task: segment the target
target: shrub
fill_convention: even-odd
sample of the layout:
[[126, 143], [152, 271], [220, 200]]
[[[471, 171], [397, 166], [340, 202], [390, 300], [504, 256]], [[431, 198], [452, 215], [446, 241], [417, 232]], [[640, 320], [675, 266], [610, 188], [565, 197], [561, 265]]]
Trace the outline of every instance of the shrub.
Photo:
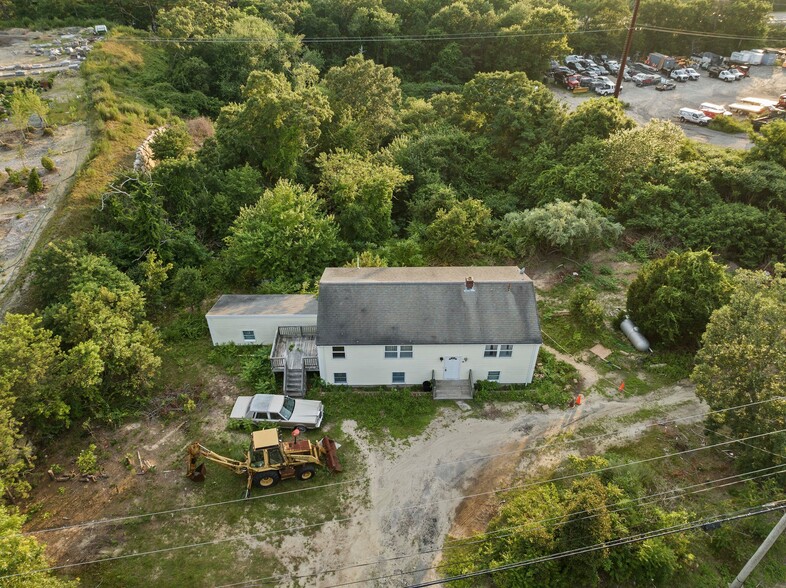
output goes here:
[[711, 129], [722, 132], [734, 134], [737, 133], [746, 133], [752, 130], [750, 119], [740, 120], [732, 116], [720, 116], [713, 119], [710, 122], [708, 126]]
[[557, 201], [541, 207], [506, 215], [503, 229], [507, 234], [508, 244], [515, 253], [522, 256], [532, 253], [532, 249], [557, 249], [569, 255], [589, 252], [605, 245], [609, 245], [618, 239], [623, 230], [622, 226], [606, 217], [604, 210], [599, 204], [584, 198], [578, 201], [571, 202]]
[[28, 178], [27, 185], [27, 189], [28, 193], [33, 194], [43, 191], [43, 183], [37, 171], [34, 167], [30, 172]]
[[46, 171], [51, 172], [56, 169], [55, 163], [50, 157], [44, 156], [41, 159], [41, 165]]
[[97, 457], [95, 453], [96, 449], [96, 444], [90, 444], [88, 448], [84, 450], [82, 450], [76, 460], [77, 467], [80, 473], [84, 475], [94, 474], [98, 472]]
[[692, 252], [679, 253], [672, 252], [667, 257], [645, 264], [628, 289], [627, 306], [631, 318], [651, 341], [661, 343], [666, 346], [681, 345], [688, 347], [697, 347], [712, 312], [727, 302], [730, 292], [730, 281], [723, 266], [713, 261], [710, 251]]
[[603, 309], [597, 300], [596, 292], [591, 288], [584, 284], [580, 284], [572, 291], [569, 301], [569, 307], [572, 318], [580, 325], [593, 331], [598, 331], [603, 327], [604, 321], [604, 314]]

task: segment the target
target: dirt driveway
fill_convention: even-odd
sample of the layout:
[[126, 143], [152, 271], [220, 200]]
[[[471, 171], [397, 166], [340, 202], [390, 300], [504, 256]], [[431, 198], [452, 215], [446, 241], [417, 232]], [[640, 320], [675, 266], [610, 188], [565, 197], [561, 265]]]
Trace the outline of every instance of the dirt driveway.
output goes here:
[[[782, 68], [767, 66], [752, 66], [749, 77], [732, 83], [709, 78], [706, 72], [701, 71], [702, 77], [697, 81], [678, 83], [676, 90], [664, 92], [656, 91], [653, 86], [640, 88], [629, 82], [625, 83], [620, 98], [631, 106], [627, 112], [632, 118], [641, 124], [645, 124], [652, 119], [670, 120], [681, 126], [688, 137], [697, 141], [727, 147], [742, 149], [749, 149], [752, 144], [745, 134], [734, 135], [711, 130], [689, 123], [679, 123], [678, 112], [681, 107], [697, 108], [703, 102], [726, 104], [733, 102], [742, 97], [751, 96], [776, 100], [780, 94], [786, 91], [786, 78]], [[597, 95], [591, 93], [575, 95], [563, 89], [551, 86], [558, 98], [573, 108], [582, 102]]]
[[[582, 405], [569, 410], [527, 411], [516, 405], [487, 406], [483, 414], [466, 417], [458, 408], [446, 410], [424, 434], [393, 449], [376, 447], [349, 423], [343, 429], [359, 440], [368, 470], [368, 501], [360, 501], [351, 521], [325, 524], [310, 540], [310, 545], [321, 546], [294, 573], [305, 585], [323, 587], [353, 583], [369, 586], [399, 585], [437, 578], [432, 568], [438, 563], [443, 539], [448, 534], [459, 537], [481, 532], [495, 512], [494, 492], [516, 484], [523, 472], [558, 462], [577, 446], [566, 444], [551, 450], [531, 451], [546, 438], [598, 422], [633, 413], [644, 407], [666, 406], [670, 419], [701, 412], [692, 387], [684, 383], [648, 395], [619, 400], [593, 395]], [[609, 426], [617, 433], [604, 439], [604, 445], [635, 437], [646, 427], [646, 421]], [[303, 537], [289, 536], [283, 542], [282, 551], [296, 550], [302, 545]], [[290, 585], [285, 577], [278, 585]], [[325, 576], [325, 570], [337, 570]]]

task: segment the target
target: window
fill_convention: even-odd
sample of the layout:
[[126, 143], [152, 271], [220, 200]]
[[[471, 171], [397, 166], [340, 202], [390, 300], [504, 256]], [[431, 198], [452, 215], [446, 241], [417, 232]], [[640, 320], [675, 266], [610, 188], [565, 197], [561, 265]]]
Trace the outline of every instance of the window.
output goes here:
[[332, 358], [337, 359], [342, 358], [340, 359], [346, 358], [345, 350], [345, 346], [333, 346], [332, 349]]
[[384, 355], [385, 358], [413, 358], [413, 345], [403, 345], [399, 346], [395, 345], [386, 345]]
[[487, 380], [490, 381], [499, 381], [500, 377], [500, 371], [489, 371], [488, 373]]
[[392, 372], [392, 383], [395, 384], [404, 384], [405, 382], [405, 372]]
[[252, 330], [243, 330], [242, 332], [244, 341], [255, 341], [255, 332]]
[[347, 382], [347, 374], [345, 373], [334, 373], [334, 383], [337, 384], [346, 384]]
[[513, 345], [509, 344], [496, 345], [496, 344], [485, 345], [484, 357], [512, 357]]

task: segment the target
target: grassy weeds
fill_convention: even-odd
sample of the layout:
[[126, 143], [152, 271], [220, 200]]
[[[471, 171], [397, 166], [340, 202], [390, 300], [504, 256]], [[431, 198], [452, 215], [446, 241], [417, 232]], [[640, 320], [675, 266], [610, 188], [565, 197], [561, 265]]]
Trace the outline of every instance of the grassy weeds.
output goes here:
[[564, 407], [574, 396], [578, 379], [578, 372], [573, 366], [557, 359], [553, 354], [541, 349], [536, 366], [533, 381], [530, 385], [520, 387], [514, 386], [503, 388], [494, 382], [482, 381], [477, 383], [477, 391], [473, 400], [476, 405], [489, 400], [502, 401], [519, 401], [528, 402], [538, 406], [547, 405], [554, 407]]
[[[286, 480], [268, 490], [253, 489], [250, 500], [240, 500], [245, 496], [246, 479], [213, 463], [207, 462], [207, 478], [204, 483], [195, 484], [181, 475], [185, 460], [178, 455], [161, 468], [175, 471], [167, 474], [158, 473], [154, 476], [179, 476], [175, 481], [167, 480], [162, 484], [154, 478], [136, 494], [125, 499], [129, 514], [148, 512], [153, 504], [157, 511], [189, 506], [208, 506], [174, 514], [128, 520], [108, 533], [106, 550], [109, 554], [116, 548], [123, 553], [143, 552], [205, 542], [216, 543], [157, 555], [125, 559], [77, 570], [85, 586], [96, 586], [101, 580], [114, 586], [145, 587], [159, 579], [173, 586], [205, 587], [286, 573], [289, 566], [280, 563], [306, 557], [305, 553], [280, 558], [277, 553], [287, 529], [304, 527], [297, 532], [309, 536], [315, 534], [323, 523], [348, 516], [358, 483], [343, 485], [339, 483], [349, 474], [333, 475], [320, 468], [311, 481]], [[248, 445], [248, 434], [224, 432], [204, 439], [203, 444], [222, 455], [242, 460]], [[363, 468], [357, 447], [351, 439], [343, 440], [339, 456], [352, 479], [363, 476]], [[270, 579], [270, 585], [285, 583]], [[326, 484], [333, 485], [327, 490], [319, 487]]]

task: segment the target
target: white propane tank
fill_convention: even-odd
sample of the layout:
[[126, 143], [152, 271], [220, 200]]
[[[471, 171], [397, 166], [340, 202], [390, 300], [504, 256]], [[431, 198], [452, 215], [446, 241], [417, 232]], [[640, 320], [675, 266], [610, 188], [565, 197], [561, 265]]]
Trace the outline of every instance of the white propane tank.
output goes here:
[[631, 320], [627, 317], [621, 322], [620, 327], [623, 332], [628, 338], [635, 349], [641, 352], [650, 351], [650, 343], [639, 331], [639, 330]]

